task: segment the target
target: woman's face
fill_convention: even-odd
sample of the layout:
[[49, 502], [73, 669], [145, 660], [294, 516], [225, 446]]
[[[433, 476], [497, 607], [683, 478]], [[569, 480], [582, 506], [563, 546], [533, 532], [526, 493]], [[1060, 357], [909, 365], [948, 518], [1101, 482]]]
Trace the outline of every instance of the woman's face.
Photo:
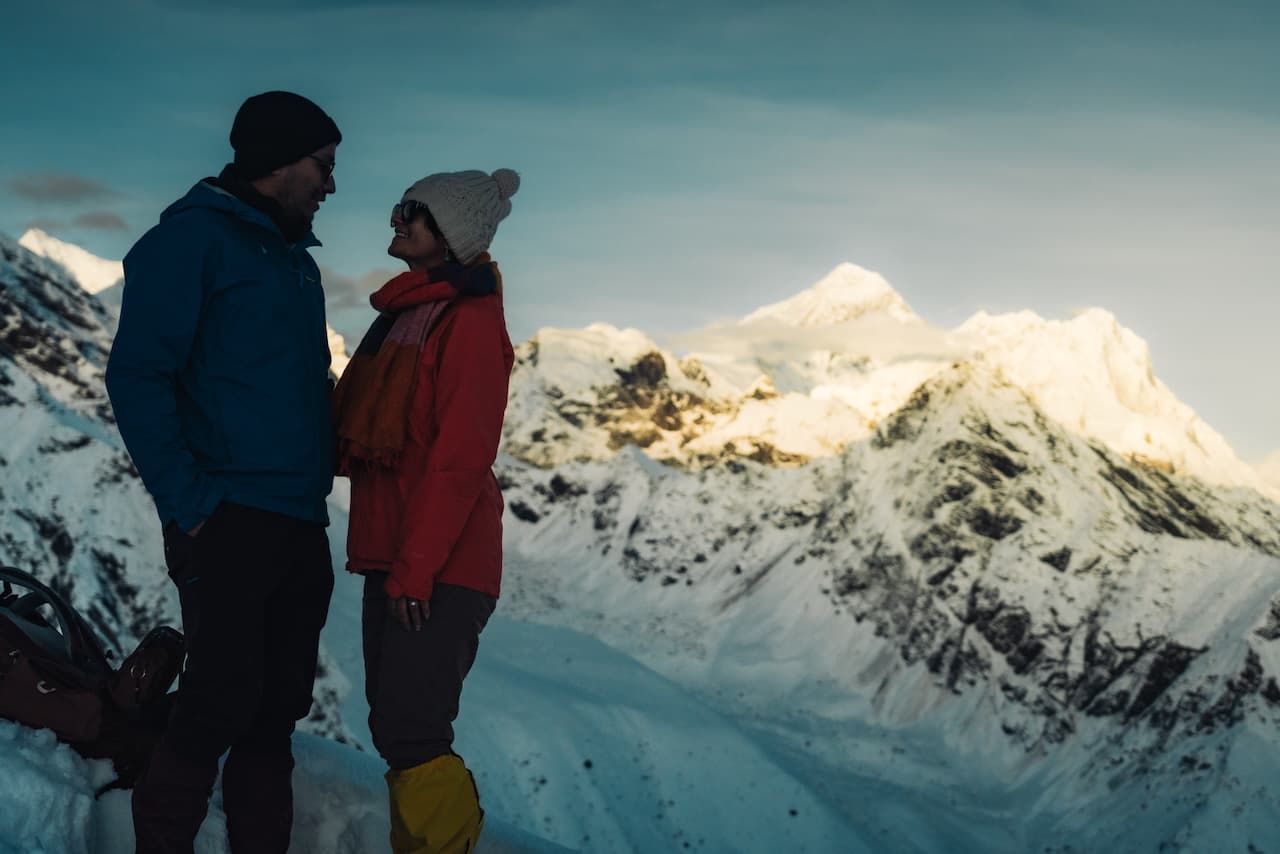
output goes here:
[[444, 242], [435, 236], [426, 224], [426, 211], [416, 212], [407, 222], [402, 218], [401, 205], [393, 207], [391, 225], [395, 233], [387, 251], [389, 255], [404, 260], [411, 270], [428, 270], [445, 262], [447, 248]]

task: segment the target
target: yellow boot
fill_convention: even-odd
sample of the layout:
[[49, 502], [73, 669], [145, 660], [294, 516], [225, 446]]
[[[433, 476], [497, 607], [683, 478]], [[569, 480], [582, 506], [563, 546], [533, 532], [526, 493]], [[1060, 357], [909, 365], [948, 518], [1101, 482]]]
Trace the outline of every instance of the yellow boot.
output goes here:
[[386, 775], [390, 797], [391, 847], [394, 854], [464, 854], [473, 850], [482, 829], [484, 812], [480, 807], [474, 779], [460, 757], [450, 754], [402, 771], [388, 771]]

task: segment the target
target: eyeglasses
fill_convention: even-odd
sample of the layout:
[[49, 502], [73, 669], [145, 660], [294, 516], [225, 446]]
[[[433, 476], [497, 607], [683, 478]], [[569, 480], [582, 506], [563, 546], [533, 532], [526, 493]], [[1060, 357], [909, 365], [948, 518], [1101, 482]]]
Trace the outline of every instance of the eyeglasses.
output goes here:
[[315, 161], [321, 168], [323, 176], [327, 181], [332, 175], [336, 166], [336, 162], [332, 161], [327, 161], [309, 153], [307, 157]]
[[431, 233], [439, 239], [443, 239], [439, 226], [425, 204], [416, 200], [410, 199], [396, 204], [392, 209], [392, 218], [407, 224], [420, 215], [424, 216], [426, 226]]
[[421, 213], [430, 218], [430, 214], [425, 204], [411, 199], [400, 202], [393, 206], [392, 211], [392, 216], [406, 223], [410, 222]]

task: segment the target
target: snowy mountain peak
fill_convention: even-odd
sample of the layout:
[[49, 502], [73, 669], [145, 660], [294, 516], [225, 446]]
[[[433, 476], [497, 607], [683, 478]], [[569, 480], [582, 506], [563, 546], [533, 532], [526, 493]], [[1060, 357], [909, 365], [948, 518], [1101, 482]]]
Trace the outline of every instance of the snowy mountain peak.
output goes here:
[[1255, 467], [1261, 477], [1272, 487], [1280, 491], [1280, 451], [1274, 451], [1261, 461]]
[[1254, 469], [1239, 459], [1228, 443], [1156, 377], [1147, 341], [1121, 324], [1113, 314], [1100, 308], [1089, 308], [1064, 321], [1046, 320], [1029, 311], [1001, 315], [975, 314], [956, 331], [976, 342], [984, 360], [999, 368], [1005, 378], [1026, 392], [1047, 415], [1080, 435], [1096, 439], [1119, 453], [1167, 465], [1213, 484], [1249, 487], [1276, 496]]
[[27, 230], [19, 241], [20, 245], [36, 254], [62, 265], [80, 284], [89, 293], [98, 294], [123, 279], [123, 267], [121, 262], [101, 258], [77, 246], [60, 240], [39, 229], [34, 228]]
[[786, 300], [761, 307], [744, 318], [741, 322], [745, 324], [771, 320], [789, 326], [808, 327], [832, 325], [873, 315], [885, 316], [901, 322], [914, 322], [920, 320], [903, 299], [879, 273], [846, 262], [840, 264], [813, 286]]

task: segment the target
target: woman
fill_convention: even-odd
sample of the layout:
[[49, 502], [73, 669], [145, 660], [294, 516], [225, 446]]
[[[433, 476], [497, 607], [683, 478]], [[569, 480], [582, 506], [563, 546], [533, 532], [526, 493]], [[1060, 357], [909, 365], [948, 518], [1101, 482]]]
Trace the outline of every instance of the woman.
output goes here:
[[487, 174], [477, 171], [433, 174], [412, 185], [392, 211], [393, 238], [387, 253], [406, 262], [409, 270], [386, 283], [370, 300], [379, 313], [333, 393], [340, 473], [352, 480], [347, 569], [364, 575], [363, 636], [369, 720], [375, 747], [387, 762], [394, 852], [470, 851], [484, 819], [471, 774], [451, 747], [463, 680], [475, 659], [479, 635], [495, 606], [501, 578], [501, 493], [491, 469], [499, 443], [513, 355], [503, 316], [500, 274], [486, 251], [500, 221], [508, 215], [520, 178], [510, 169]]

